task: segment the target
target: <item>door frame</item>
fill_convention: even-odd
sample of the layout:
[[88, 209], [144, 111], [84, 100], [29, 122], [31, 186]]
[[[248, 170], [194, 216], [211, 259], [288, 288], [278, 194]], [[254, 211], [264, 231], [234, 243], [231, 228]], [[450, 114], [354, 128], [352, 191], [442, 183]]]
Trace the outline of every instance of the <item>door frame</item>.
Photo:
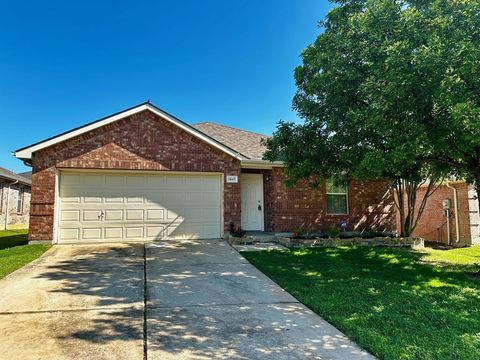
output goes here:
[[[261, 219], [260, 223], [261, 223], [260, 229], [252, 230], [246, 230], [249, 231], [264, 231], [265, 229], [265, 216], [264, 195], [264, 183], [263, 174], [261, 173], [241, 173], [240, 176], [240, 181], [242, 182], [244, 178], [248, 177], [253, 178], [258, 177], [256, 178], [260, 178], [260, 195], [261, 193], [260, 200], [260, 204], [262, 208], [261, 213]], [[242, 222], [243, 216], [241, 216], [241, 224]], [[243, 207], [243, 202], [242, 200], [242, 206], [240, 207]], [[241, 190], [241, 185], [240, 187], [240, 192]]]

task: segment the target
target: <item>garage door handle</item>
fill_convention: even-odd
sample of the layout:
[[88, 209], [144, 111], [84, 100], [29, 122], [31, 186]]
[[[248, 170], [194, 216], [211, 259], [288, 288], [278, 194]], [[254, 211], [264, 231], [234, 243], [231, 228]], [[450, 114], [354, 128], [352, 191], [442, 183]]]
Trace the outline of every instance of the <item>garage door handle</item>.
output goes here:
[[104, 215], [104, 213], [102, 210], [100, 215], [98, 215], [98, 219], [101, 219], [99, 220], [103, 219]]

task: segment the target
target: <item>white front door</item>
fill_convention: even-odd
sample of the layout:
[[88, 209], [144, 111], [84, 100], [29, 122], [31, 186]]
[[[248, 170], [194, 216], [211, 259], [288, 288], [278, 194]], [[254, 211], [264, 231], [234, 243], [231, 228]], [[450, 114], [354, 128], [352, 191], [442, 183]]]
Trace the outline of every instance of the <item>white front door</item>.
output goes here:
[[245, 230], [257, 230], [264, 231], [264, 211], [263, 188], [263, 174], [241, 174], [241, 227]]

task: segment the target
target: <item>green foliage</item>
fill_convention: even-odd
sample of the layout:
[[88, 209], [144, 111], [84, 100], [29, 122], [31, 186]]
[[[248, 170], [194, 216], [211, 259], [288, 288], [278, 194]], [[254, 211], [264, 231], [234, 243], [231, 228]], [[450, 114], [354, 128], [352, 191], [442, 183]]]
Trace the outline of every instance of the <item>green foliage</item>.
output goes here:
[[[454, 174], [473, 180], [480, 180], [480, 40], [480, 2], [476, 0], [424, 0], [341, 0], [321, 24], [324, 30], [302, 54], [303, 64], [294, 71], [297, 89], [292, 106], [305, 121], [301, 124], [280, 122], [274, 136], [266, 141], [267, 149], [265, 159], [285, 161], [289, 185], [306, 178], [315, 186], [323, 178], [349, 179], [353, 177], [361, 179], [381, 178], [390, 179], [393, 185], [402, 186], [407, 192], [415, 191], [420, 183], [428, 178], [435, 179]], [[403, 215], [405, 231], [409, 232], [415, 223], [409, 204]]]
[[336, 238], [340, 237], [341, 233], [341, 232], [338, 228], [334, 227], [333, 227], [329, 229], [327, 233], [329, 238]]
[[35, 245], [28, 245], [27, 230], [18, 230], [12, 231], [8, 230], [6, 231], [0, 231], [0, 279], [37, 258], [45, 252], [50, 246], [41, 244]]
[[302, 249], [289, 251], [243, 252], [242, 255], [296, 298], [342, 331], [350, 338], [381, 359], [409, 359], [476, 360], [480, 351], [480, 281], [469, 275], [475, 262], [480, 262], [480, 247], [445, 251], [427, 250], [420, 252], [399, 249], [358, 247], [353, 248]]

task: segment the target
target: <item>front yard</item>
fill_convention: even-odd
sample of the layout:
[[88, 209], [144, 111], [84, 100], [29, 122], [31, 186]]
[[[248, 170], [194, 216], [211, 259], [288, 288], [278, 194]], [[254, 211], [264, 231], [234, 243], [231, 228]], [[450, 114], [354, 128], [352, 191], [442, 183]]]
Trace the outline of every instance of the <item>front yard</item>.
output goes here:
[[480, 277], [473, 276], [480, 262], [480, 246], [469, 248], [444, 251], [436, 250], [415, 251], [389, 248], [344, 248], [304, 249], [285, 251], [241, 252], [249, 261], [303, 303], [342, 331], [361, 346], [381, 359], [480, 359]]
[[28, 245], [27, 230], [9, 230], [5, 231], [0, 231], [0, 279], [42, 255], [49, 247], [48, 245]]

